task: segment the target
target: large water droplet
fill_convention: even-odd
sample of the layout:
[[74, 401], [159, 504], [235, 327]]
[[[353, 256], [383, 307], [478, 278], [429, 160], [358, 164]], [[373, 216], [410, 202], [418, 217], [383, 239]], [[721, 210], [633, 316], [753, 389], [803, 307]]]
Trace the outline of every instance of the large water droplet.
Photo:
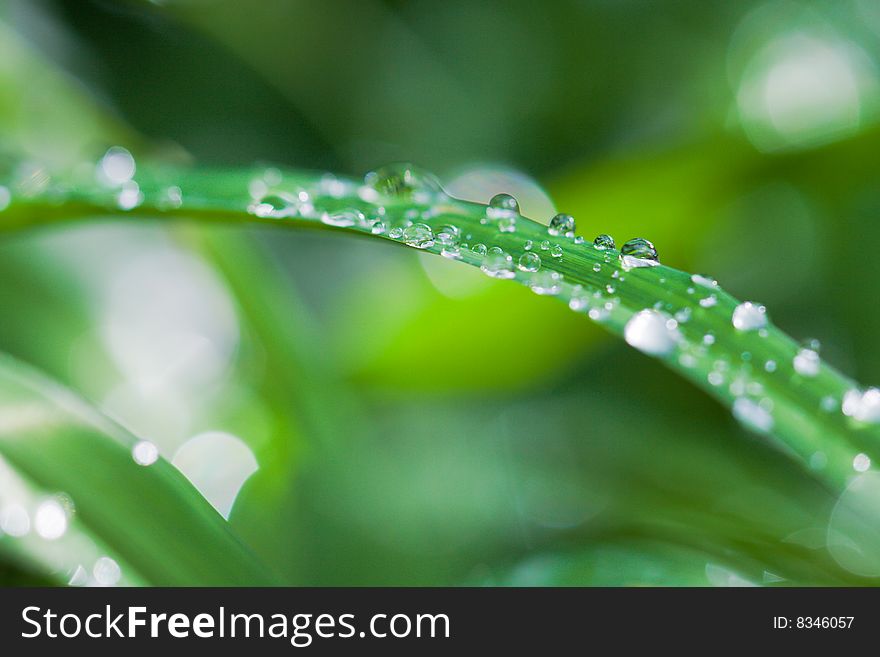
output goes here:
[[798, 374], [808, 377], [814, 377], [818, 375], [820, 368], [820, 361], [819, 354], [815, 350], [808, 348], [801, 348], [793, 358], [793, 367]]
[[505, 279], [513, 278], [515, 274], [512, 257], [504, 252], [499, 253], [490, 253], [485, 256], [481, 265], [481, 270], [490, 277]]
[[120, 189], [116, 196], [117, 206], [122, 210], [128, 211], [137, 207], [144, 201], [144, 197], [137, 182], [131, 180], [122, 184]]
[[876, 388], [868, 388], [863, 392], [856, 389], [849, 390], [844, 394], [841, 407], [843, 414], [858, 421], [872, 424], [880, 423], [880, 389]]
[[269, 194], [264, 196], [255, 204], [250, 207], [251, 212], [258, 217], [265, 218], [278, 218], [286, 216], [293, 213], [293, 198], [280, 194]]
[[100, 180], [110, 185], [120, 185], [132, 179], [136, 170], [136, 164], [134, 158], [128, 150], [119, 146], [114, 146], [109, 149], [102, 158], [99, 163], [97, 173]]
[[364, 181], [366, 185], [385, 197], [411, 199], [421, 202], [427, 202], [443, 192], [438, 180], [431, 174], [408, 163], [395, 163], [377, 169], [366, 174]]
[[537, 272], [541, 266], [541, 257], [536, 253], [528, 251], [521, 255], [518, 261], [518, 266], [522, 271], [531, 272]]
[[403, 232], [403, 239], [407, 245], [420, 249], [425, 249], [434, 245], [434, 234], [431, 228], [425, 224], [421, 223], [415, 223], [405, 228]]
[[548, 228], [548, 234], [555, 236], [572, 236], [576, 228], [575, 218], [570, 215], [561, 213], [554, 216], [550, 221]]
[[150, 441], [145, 440], [141, 440], [134, 445], [132, 449], [132, 457], [135, 462], [140, 465], [145, 466], [151, 465], [157, 461], [159, 456], [159, 452], [156, 445]]
[[658, 255], [655, 247], [650, 241], [644, 238], [635, 238], [628, 241], [622, 246], [620, 251], [622, 256], [631, 256], [638, 259], [654, 261], [658, 261]]
[[520, 210], [519, 205], [515, 198], [509, 194], [503, 193], [499, 193], [492, 197], [486, 210], [487, 217], [494, 219], [515, 219], [519, 214]]
[[627, 343], [645, 353], [652, 355], [664, 355], [670, 353], [681, 339], [681, 335], [677, 327], [677, 322], [666, 314], [656, 310], [647, 309], [639, 312], [632, 316], [627, 323], [624, 330], [624, 336]]
[[330, 213], [326, 213], [321, 216], [322, 223], [333, 226], [343, 228], [358, 225], [366, 225], [366, 220], [364, 214], [356, 209], [350, 208]]
[[563, 276], [557, 272], [552, 270], [544, 270], [537, 273], [530, 279], [529, 284], [530, 289], [537, 294], [542, 295], [554, 295], [559, 294], [562, 288]]
[[772, 414], [760, 404], [751, 399], [744, 397], [740, 397], [735, 400], [732, 411], [735, 418], [742, 424], [748, 428], [758, 433], [767, 433], [772, 429], [774, 422]]
[[47, 540], [56, 540], [65, 534], [68, 526], [68, 521], [67, 514], [63, 506], [56, 499], [51, 499], [43, 502], [38, 507], [34, 516], [34, 527], [39, 536]]
[[743, 302], [735, 308], [732, 317], [732, 323], [735, 328], [742, 331], [750, 331], [763, 328], [767, 325], [766, 307], [750, 302]]
[[603, 250], [610, 249], [614, 249], [616, 245], [615, 244], [613, 237], [607, 234], [600, 234], [594, 239], [593, 244], [597, 249]]

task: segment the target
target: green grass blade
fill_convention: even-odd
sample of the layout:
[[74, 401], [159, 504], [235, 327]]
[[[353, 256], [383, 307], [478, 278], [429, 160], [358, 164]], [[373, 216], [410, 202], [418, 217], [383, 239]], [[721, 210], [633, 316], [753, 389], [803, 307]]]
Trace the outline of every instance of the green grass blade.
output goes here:
[[[272, 584], [272, 578], [251, 553], [232, 534], [224, 520], [173, 466], [161, 459], [147, 466], [136, 464], [131, 451], [138, 440], [88, 406], [76, 396], [16, 360], [5, 356], [0, 357], [0, 507], [5, 508], [7, 533], [0, 537], [0, 549], [37, 572], [46, 573], [61, 583], [83, 580], [101, 566], [97, 561], [107, 556], [119, 566], [118, 580], [111, 572], [110, 580], [123, 585], [241, 585]], [[49, 512], [40, 505], [49, 501]], [[65, 508], [66, 520], [58, 515]]]
[[[11, 201], [0, 217], [0, 227], [11, 229], [74, 219], [112, 215], [137, 221], [145, 217], [185, 217], [200, 221], [253, 222], [344, 231], [451, 257], [505, 279], [509, 278], [542, 294], [550, 294], [655, 357], [730, 408], [747, 427], [770, 437], [835, 490], [840, 490], [855, 473], [880, 456], [876, 447], [880, 426], [860, 399], [856, 384], [823, 362], [807, 374], [797, 372], [793, 363], [801, 347], [771, 323], [757, 330], [739, 330], [731, 321], [739, 301], [707, 279], [642, 260], [625, 260], [617, 250], [594, 248], [592, 241], [548, 234], [547, 226], [514, 213], [494, 212], [487, 206], [449, 198], [433, 185], [429, 176], [412, 169], [369, 177], [369, 183], [314, 173], [269, 171], [139, 168], [135, 179], [115, 186], [97, 183], [91, 169], [84, 167], [88, 175], [43, 174], [38, 186], [31, 180], [10, 182]], [[536, 273], [515, 266], [528, 251], [539, 256], [542, 265]], [[637, 395], [639, 371], [621, 371]], [[455, 226], [456, 239], [440, 239], [449, 225]], [[452, 358], [441, 350], [429, 349], [431, 357]], [[466, 355], [467, 345], [463, 342], [454, 352]], [[628, 323], [639, 313], [644, 322]]]

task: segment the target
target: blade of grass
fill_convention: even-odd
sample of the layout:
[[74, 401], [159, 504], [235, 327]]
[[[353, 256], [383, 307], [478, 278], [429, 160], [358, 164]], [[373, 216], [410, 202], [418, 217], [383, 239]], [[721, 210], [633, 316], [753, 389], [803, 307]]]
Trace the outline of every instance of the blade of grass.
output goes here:
[[[64, 584], [78, 565], [90, 573], [103, 555], [111, 557], [120, 570], [117, 583], [188, 586], [273, 584], [274, 578], [231, 532], [226, 522], [175, 468], [161, 458], [146, 466], [135, 462], [132, 450], [138, 441], [74, 395], [11, 357], [1, 356], [0, 361], [0, 502], [7, 511], [13, 507], [20, 517], [17, 531], [0, 538], [0, 547]], [[41, 520], [40, 503], [55, 496], [62, 500]], [[68, 507], [65, 520], [60, 519], [58, 508]]]
[[[450, 198], [430, 183], [431, 177], [411, 169], [372, 178], [372, 185], [319, 173], [240, 170], [174, 169], [141, 167], [135, 179], [115, 187], [99, 184], [93, 176], [46, 173], [38, 190], [27, 181], [12, 187], [11, 201], [0, 221], [0, 227], [8, 230], [69, 220], [111, 215], [135, 220], [147, 216], [237, 223], [252, 222], [343, 231], [452, 257], [501, 278], [510, 278], [543, 294], [550, 294], [651, 354], [731, 409], [750, 428], [775, 438], [777, 443], [834, 490], [841, 490], [868, 458], [877, 459], [878, 423], [859, 422], [840, 411], [844, 396], [857, 389], [856, 384], [823, 362], [809, 375], [799, 374], [792, 364], [801, 347], [771, 323], [755, 330], [739, 330], [731, 321], [739, 301], [707, 279], [643, 260], [625, 259], [617, 250], [596, 248], [588, 241], [549, 235], [546, 226], [518, 215]], [[466, 341], [449, 353], [426, 345], [426, 354], [413, 354], [414, 362], [423, 357], [445, 358], [454, 366], [454, 355], [467, 352]], [[529, 250], [539, 255], [543, 264], [537, 273], [513, 266]], [[638, 386], [638, 371], [620, 372], [632, 380], [635, 391]], [[628, 325], [642, 311], [645, 322]], [[437, 237], [453, 233], [458, 238]]]

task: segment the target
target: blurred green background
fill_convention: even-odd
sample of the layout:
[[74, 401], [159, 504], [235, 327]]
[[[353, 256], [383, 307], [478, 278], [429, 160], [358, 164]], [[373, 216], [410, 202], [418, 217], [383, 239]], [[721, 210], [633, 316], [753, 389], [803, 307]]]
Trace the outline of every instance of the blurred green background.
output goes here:
[[[0, 347], [65, 383], [171, 458], [285, 584], [603, 584], [872, 583], [825, 549], [835, 496], [766, 442], [748, 435], [710, 398], [558, 303], [447, 261], [344, 237], [279, 230], [97, 221], [0, 238]], [[681, 1], [447, 2], [170, 0], [109, 2], [7, 0], [0, 11], [0, 154], [20, 169], [34, 162], [95, 162], [111, 145], [122, 144], [139, 159], [217, 165], [274, 165], [360, 175], [377, 165], [406, 159], [436, 173], [453, 195], [484, 202], [501, 190], [516, 195], [526, 215], [545, 222], [558, 210], [576, 215], [580, 234], [651, 238], [666, 265], [714, 275], [731, 294], [764, 302], [775, 322], [795, 338], [819, 338], [825, 359], [864, 384], [880, 382], [880, 265], [875, 246], [880, 240], [880, 5], [872, 0], [733, 2]]]

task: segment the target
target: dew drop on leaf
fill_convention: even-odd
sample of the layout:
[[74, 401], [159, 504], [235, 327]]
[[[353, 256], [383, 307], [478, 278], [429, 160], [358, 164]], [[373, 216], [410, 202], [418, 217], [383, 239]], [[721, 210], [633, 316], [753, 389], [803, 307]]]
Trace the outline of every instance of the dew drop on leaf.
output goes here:
[[548, 234], [555, 236], [569, 236], [573, 234], [576, 229], [575, 219], [571, 215], [559, 213], [550, 220], [548, 227]]
[[528, 272], [537, 272], [541, 266], [541, 257], [536, 253], [528, 251], [523, 253], [518, 260], [518, 266], [520, 270]]
[[509, 194], [505, 193], [499, 193], [491, 198], [487, 210], [487, 216], [491, 218], [514, 217], [519, 214], [520, 210], [519, 204], [515, 198]]
[[438, 180], [431, 174], [408, 163], [395, 163], [377, 169], [366, 174], [363, 183], [385, 197], [407, 199], [411, 199], [421, 202], [426, 202], [443, 193]]
[[513, 278], [515, 274], [512, 257], [504, 252], [499, 253], [491, 253], [486, 255], [481, 265], [481, 270], [487, 275], [494, 278], [505, 279]]
[[555, 271], [551, 270], [544, 270], [535, 274], [529, 282], [530, 289], [537, 294], [542, 295], [555, 295], [559, 294], [562, 288], [562, 275]]
[[645, 353], [652, 355], [664, 355], [670, 353], [681, 339], [675, 320], [660, 311], [648, 309], [640, 311], [632, 316], [627, 323], [624, 330], [624, 337], [627, 343]]
[[864, 391], [856, 389], [851, 389], [844, 394], [841, 407], [843, 414], [860, 422], [872, 424], [880, 423], [880, 389], [871, 387]]
[[406, 244], [419, 249], [426, 249], [434, 245], [434, 234], [432, 230], [428, 225], [421, 223], [415, 223], [405, 228], [403, 232], [403, 237]]
[[766, 309], [764, 306], [750, 302], [743, 302], [736, 307], [732, 316], [732, 323], [735, 328], [742, 331], [750, 331], [763, 328], [767, 325]]
[[793, 367], [798, 374], [808, 377], [814, 377], [818, 375], [820, 367], [820, 361], [819, 354], [815, 350], [807, 348], [801, 348], [793, 358]]
[[644, 238], [635, 238], [628, 241], [622, 246], [620, 251], [622, 256], [629, 256], [642, 260], [657, 261], [659, 260], [656, 248], [650, 241]]
[[600, 234], [594, 239], [593, 244], [597, 249], [603, 250], [610, 249], [614, 249], [616, 245], [613, 238], [607, 234]]

